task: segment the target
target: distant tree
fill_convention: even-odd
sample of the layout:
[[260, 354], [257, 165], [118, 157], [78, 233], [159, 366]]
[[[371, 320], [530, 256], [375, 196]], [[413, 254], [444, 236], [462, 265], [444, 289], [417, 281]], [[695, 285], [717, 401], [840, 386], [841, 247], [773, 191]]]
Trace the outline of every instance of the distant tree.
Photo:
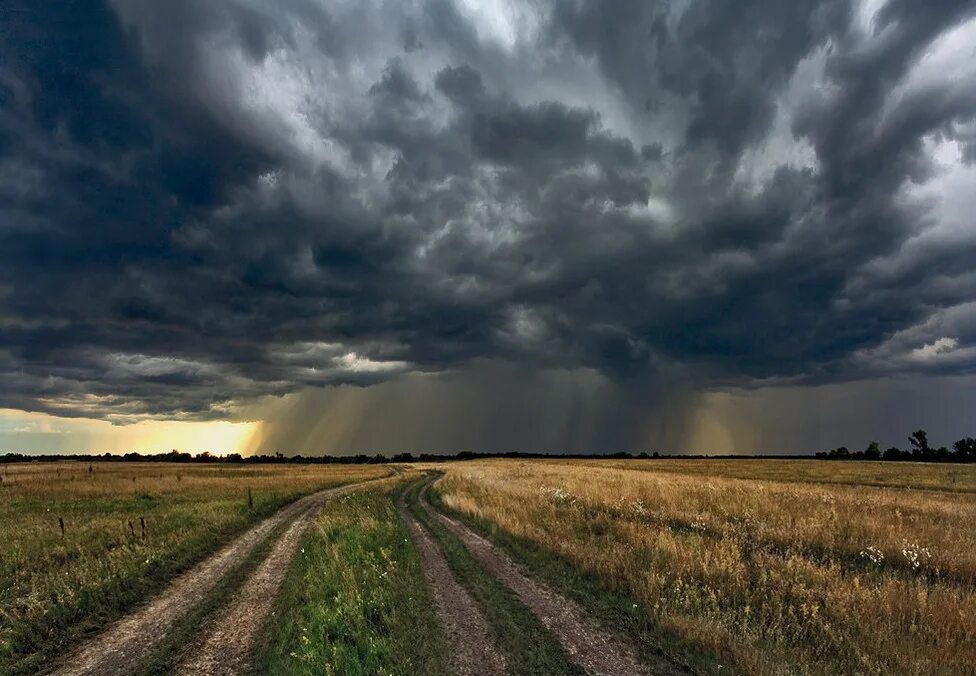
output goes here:
[[864, 452], [865, 459], [872, 460], [877, 460], [881, 458], [881, 452], [879, 442], [875, 441], [871, 441], [868, 445]]
[[976, 461], [976, 438], [967, 437], [957, 440], [953, 445], [954, 452], [953, 457], [956, 461], [967, 462], [972, 462]]
[[827, 454], [827, 458], [832, 459], [837, 459], [846, 460], [851, 459], [851, 455], [848, 448], [846, 446], [842, 446], [832, 450]]
[[919, 429], [911, 434], [908, 438], [913, 448], [912, 453], [913, 456], [926, 456], [931, 450], [928, 444], [927, 434], [923, 429]]
[[902, 460], [911, 456], [907, 451], [903, 451], [896, 447], [891, 447], [886, 449], [883, 455], [883, 459], [887, 461], [895, 461]]

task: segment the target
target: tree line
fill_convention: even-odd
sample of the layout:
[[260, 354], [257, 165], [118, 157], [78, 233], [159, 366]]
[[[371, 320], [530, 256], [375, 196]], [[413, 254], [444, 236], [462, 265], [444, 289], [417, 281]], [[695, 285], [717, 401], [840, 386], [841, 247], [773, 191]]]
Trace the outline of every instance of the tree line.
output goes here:
[[910, 448], [904, 450], [896, 447], [890, 447], [882, 452], [879, 443], [873, 440], [863, 451], [851, 451], [845, 446], [815, 454], [817, 458], [835, 460], [874, 460], [897, 461], [952, 462], [963, 463], [976, 462], [976, 439], [968, 437], [957, 440], [950, 449], [944, 446], [936, 448], [930, 447], [926, 430], [919, 429], [908, 436]]
[[207, 452], [194, 454], [174, 449], [166, 453], [144, 454], [136, 452], [123, 453], [39, 455], [11, 452], [0, 455], [0, 463], [76, 461], [127, 462], [260, 464], [283, 463], [310, 464], [369, 464], [422, 462], [426, 463], [496, 458], [521, 459], [589, 459], [634, 460], [677, 458], [682, 459], [809, 459], [852, 460], [902, 460], [936, 462], [976, 462], [976, 439], [966, 437], [954, 443], [951, 451], [945, 447], [930, 448], [925, 430], [918, 430], [909, 437], [911, 450], [903, 450], [893, 447], [882, 452], [877, 442], [871, 442], [864, 451], [851, 451], [845, 447], [817, 453], [813, 456], [783, 454], [765, 455], [689, 454], [676, 454], [661, 452], [626, 452], [571, 454], [552, 452], [480, 452], [464, 451], [452, 454], [439, 454], [402, 452], [391, 455], [379, 454], [364, 454], [337, 456], [327, 455], [285, 455], [280, 452], [243, 456], [238, 453], [218, 455]]
[[[46, 462], [69, 461], [191, 463], [264, 464], [277, 463], [314, 464], [369, 464], [423, 462], [437, 462], [494, 458], [528, 459], [533, 458], [622, 459], [645, 459], [671, 456], [656, 452], [649, 454], [645, 452], [634, 454], [623, 452], [608, 454], [573, 454], [518, 452], [480, 452], [464, 451], [453, 454], [435, 454], [403, 452], [391, 455], [379, 454], [368, 455], [364, 454], [337, 456], [325, 455], [305, 456], [300, 454], [287, 456], [280, 452], [243, 456], [238, 453], [218, 455], [207, 452], [193, 454], [175, 449], [165, 453], [145, 454], [130, 452], [123, 454], [52, 454], [39, 455], [9, 452], [0, 456], [0, 463], [23, 462]], [[703, 457], [699, 456], [679, 456], [684, 457]]]

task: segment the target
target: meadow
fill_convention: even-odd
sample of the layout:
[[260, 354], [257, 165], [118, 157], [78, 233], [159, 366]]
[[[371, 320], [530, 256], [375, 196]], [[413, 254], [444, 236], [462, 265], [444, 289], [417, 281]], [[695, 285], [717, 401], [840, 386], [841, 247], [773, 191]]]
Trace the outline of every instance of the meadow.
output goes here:
[[975, 467], [901, 463], [847, 463], [823, 461], [665, 460], [609, 462], [563, 461], [484, 461], [448, 464], [436, 490], [441, 505], [505, 546], [527, 568], [648, 648], [662, 650], [699, 671], [718, 673], [970, 673], [976, 658], [976, 477]]
[[74, 645], [79, 639], [117, 617], [178, 574], [251, 525], [297, 497], [319, 489], [384, 476], [390, 471], [383, 466], [328, 465], [210, 465], [206, 464], [63, 462], [0, 465], [0, 630], [0, 673], [32, 672], [42, 661]]
[[575, 464], [590, 464], [604, 468], [613, 467], [629, 470], [642, 470], [690, 475], [800, 483], [839, 484], [878, 487], [924, 489], [945, 492], [965, 492], [976, 493], [976, 472], [972, 465], [952, 463], [866, 461], [825, 461], [809, 459], [709, 458], [684, 459], [669, 458], [653, 460], [566, 461]]
[[[496, 460], [394, 466], [37, 462], [0, 466], [0, 673], [32, 673], [131, 609], [184, 570], [297, 496], [333, 486], [388, 476], [325, 502], [290, 543], [294, 556], [279, 566], [281, 586], [260, 597], [268, 612], [245, 651], [253, 673], [308, 674], [449, 674], [459, 647], [478, 643], [440, 626], [444, 577], [431, 576], [430, 550], [417, 550], [417, 527], [425, 532], [473, 603], [452, 605], [484, 620], [483, 646], [501, 656], [507, 674], [577, 674], [586, 671], [569, 645], [471, 542], [461, 523], [495, 542], [525, 573], [574, 604], [605, 633], [619, 638], [652, 673], [824, 674], [828, 673], [967, 674], [976, 660], [976, 466], [803, 460]], [[136, 674], [168, 673], [188, 655], [257, 572], [294, 521], [280, 523], [128, 670]], [[461, 522], [444, 520], [420, 497], [425, 489], [435, 507]]]

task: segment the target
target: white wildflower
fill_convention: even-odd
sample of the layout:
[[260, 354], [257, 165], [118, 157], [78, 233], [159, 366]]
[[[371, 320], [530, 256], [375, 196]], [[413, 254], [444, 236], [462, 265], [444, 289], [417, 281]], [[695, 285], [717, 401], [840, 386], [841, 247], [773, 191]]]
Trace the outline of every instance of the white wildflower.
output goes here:
[[922, 565], [931, 559], [931, 554], [928, 548], [922, 547], [916, 543], [909, 542], [908, 540], [902, 540], [902, 554], [914, 570], [918, 570]]
[[549, 487], [543, 486], [542, 488], [544, 493], [548, 496], [551, 501], [558, 504], [571, 503], [573, 502], [572, 496], [563, 489], [559, 487]]
[[860, 557], [869, 561], [875, 565], [881, 565], [885, 559], [883, 552], [879, 549], [873, 546], [869, 546], [860, 552]]

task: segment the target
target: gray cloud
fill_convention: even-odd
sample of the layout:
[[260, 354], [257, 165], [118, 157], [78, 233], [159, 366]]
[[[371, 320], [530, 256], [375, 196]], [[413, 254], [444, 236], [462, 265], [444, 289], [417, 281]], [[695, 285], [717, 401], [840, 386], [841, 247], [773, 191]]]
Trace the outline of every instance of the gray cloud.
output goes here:
[[[202, 4], [131, 2], [54, 9], [27, 4], [0, 22], [0, 406], [130, 421], [146, 417], [205, 419], [253, 416], [253, 403], [301, 391], [318, 408], [335, 396], [311, 387], [369, 386], [465, 373], [485, 411], [504, 389], [479, 376], [485, 363], [536, 375], [529, 390], [565, 387], [552, 373], [586, 374], [642, 403], [600, 427], [627, 430], [651, 415], [681, 417], [661, 402], [661, 383], [688, 393], [783, 382], [812, 385], [903, 374], [966, 374], [976, 363], [973, 197], [976, 91], [974, 2], [846, 2], [537, 3], [505, 9], [447, 2], [251, 3], [229, 1]], [[591, 447], [637, 442], [644, 436], [624, 432], [586, 437]]]

